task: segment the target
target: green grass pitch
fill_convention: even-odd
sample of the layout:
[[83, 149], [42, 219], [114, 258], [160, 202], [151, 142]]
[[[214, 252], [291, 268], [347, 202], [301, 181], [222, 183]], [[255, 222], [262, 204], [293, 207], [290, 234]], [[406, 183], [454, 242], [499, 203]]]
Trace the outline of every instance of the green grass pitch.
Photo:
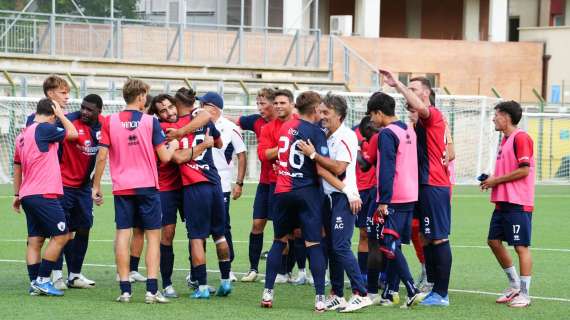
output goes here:
[[[143, 300], [145, 285], [138, 283], [133, 286], [133, 302], [127, 305], [113, 302], [119, 292], [115, 277], [113, 245], [114, 229], [112, 199], [109, 188], [106, 189], [105, 205], [95, 209], [95, 220], [83, 273], [97, 282], [97, 288], [86, 290], [68, 290], [62, 298], [44, 297], [31, 297], [27, 295], [28, 283], [25, 259], [26, 224], [24, 215], [18, 215], [11, 211], [11, 186], [0, 186], [0, 202], [2, 210], [0, 217], [0, 319], [183, 319], [201, 318], [206, 319], [279, 319], [336, 318], [340, 317], [366, 319], [470, 319], [570, 319], [570, 282], [568, 276], [570, 261], [570, 186], [538, 186], [535, 212], [533, 216], [533, 253], [534, 264], [531, 291], [534, 303], [527, 310], [515, 310], [494, 303], [497, 293], [503, 290], [507, 284], [506, 278], [486, 245], [486, 237], [492, 206], [488, 200], [489, 195], [478, 191], [475, 187], [458, 187], [454, 190], [451, 243], [453, 250], [453, 262], [450, 298], [451, 306], [445, 309], [428, 309], [419, 306], [411, 310], [374, 306], [354, 314], [328, 313], [317, 315], [312, 312], [314, 292], [311, 286], [277, 285], [273, 309], [261, 309], [259, 305], [263, 285], [235, 283], [233, 293], [227, 298], [212, 297], [209, 301], [192, 301], [184, 280], [188, 266], [186, 234], [183, 226], [179, 224], [174, 246], [176, 258], [173, 282], [181, 297], [166, 305], [144, 305]], [[248, 242], [255, 185], [246, 185], [243, 198], [232, 202], [231, 211], [232, 229], [235, 242], [236, 258], [232, 268], [237, 274], [248, 270]], [[213, 243], [208, 241], [208, 275], [211, 284], [218, 286], [219, 273]], [[412, 248], [407, 246], [405, 252], [414, 275], [418, 272], [418, 264]], [[270, 228], [266, 231], [264, 250], [269, 249], [272, 232]], [[266, 265], [262, 259], [260, 266], [262, 274]], [[405, 290], [401, 289], [402, 299]]]

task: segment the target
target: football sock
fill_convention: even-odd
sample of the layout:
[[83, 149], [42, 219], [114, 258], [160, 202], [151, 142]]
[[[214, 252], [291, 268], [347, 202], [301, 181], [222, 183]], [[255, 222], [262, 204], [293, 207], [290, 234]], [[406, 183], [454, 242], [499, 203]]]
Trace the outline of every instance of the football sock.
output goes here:
[[378, 294], [379, 287], [378, 285], [380, 272], [378, 269], [374, 268], [368, 268], [367, 285], [367, 287], [368, 293], [373, 294]]
[[223, 280], [227, 280], [229, 279], [229, 275], [231, 268], [231, 262], [228, 260], [224, 261], [219, 261], [219, 268], [221, 275], [221, 279]]
[[513, 288], [519, 289], [520, 287], [520, 279], [515, 267], [513, 266], [511, 266], [511, 267], [503, 269], [505, 272], [509, 281], [510, 286]]
[[263, 246], [263, 233], [257, 234], [250, 233], [249, 244], [249, 253], [250, 269], [257, 272], [259, 267], [259, 262]]
[[445, 242], [432, 246], [432, 254], [435, 261], [436, 268], [435, 269], [436, 277], [436, 281], [434, 285], [433, 291], [437, 293], [443, 297], [447, 296], [448, 292], [449, 282], [452, 263], [452, 255], [449, 241], [445, 241]]
[[307, 253], [305, 245], [305, 242], [303, 238], [295, 238], [294, 243], [294, 251], [297, 264], [298, 268], [301, 269], [305, 269], [306, 267]]
[[38, 281], [41, 282], [45, 282], [46, 279], [50, 280], [49, 279], [51, 273], [54, 269], [57, 263], [55, 261], [51, 261], [44, 259], [42, 259], [42, 261], [39, 267], [38, 274]]
[[283, 254], [282, 252], [281, 257], [281, 265], [279, 266], [278, 273], [284, 275], [287, 273], [288, 259], [288, 254]]
[[194, 270], [195, 280], [197, 280], [199, 285], [201, 286], [203, 285], [207, 285], [207, 277], [206, 264], [200, 264], [202, 265], [194, 266]]
[[130, 258], [130, 271], [138, 271], [139, 261], [140, 261], [140, 257], [136, 257], [131, 255]]
[[433, 245], [429, 244], [423, 247], [423, 248], [426, 271], [427, 281], [430, 283], [435, 283], [436, 281], [436, 277], [434, 264], [433, 249]]
[[295, 250], [294, 239], [289, 239], [288, 241], [289, 251], [287, 257], [287, 263], [286, 268], [287, 273], [291, 273], [295, 265], [296, 261], [296, 255]]
[[119, 288], [120, 286], [121, 293], [126, 293], [124, 292], [131, 294], [131, 283], [128, 281], [120, 281], [119, 284]]
[[307, 248], [307, 253], [309, 257], [310, 264], [310, 268], [314, 281], [315, 290], [317, 295], [324, 295], [325, 289], [325, 281], [326, 267], [325, 260], [322, 248], [318, 245], [314, 245]]
[[164, 289], [172, 284], [171, 277], [173, 272], [174, 256], [173, 250], [173, 246], [169, 246], [160, 244], [160, 270], [162, 281], [162, 285]]
[[359, 250], [358, 255], [358, 264], [360, 269], [360, 273], [363, 275], [365, 275], [367, 274], [368, 264], [368, 252], [360, 252]]
[[[63, 268], [64, 250], [62, 250], [61, 254], [55, 262], [54, 267], [53, 265], [53, 270], [60, 271], [59, 273], [54, 273], [54, 278], [57, 279], [63, 276], [62, 275], [61, 271], [63, 270]], [[65, 247], [64, 248], [65, 250]]]
[[38, 277], [40, 265], [40, 263], [35, 263], [37, 264], [33, 264], [27, 265], [28, 273], [30, 281], [34, 281]]
[[81, 273], [82, 266], [87, 252], [89, 238], [89, 234], [86, 235], [84, 234], [77, 233], [72, 241], [71, 254], [71, 258], [69, 261], [66, 254], [66, 262], [68, 266], [68, 271], [71, 273]]
[[147, 292], [149, 292], [154, 295], [155, 294], [156, 294], [158, 290], [158, 286], [157, 279], [155, 279], [147, 278], [146, 284], [146, 288]]
[[531, 276], [520, 276], [520, 285], [521, 293], [527, 296], [529, 296], [529, 292], [531, 281]]
[[282, 266], [282, 259], [283, 261], [282, 253], [287, 244], [277, 240], [274, 240], [272, 245], [269, 251], [266, 262], [266, 268], [265, 289], [273, 289], [276, 276], [277, 276], [278, 271]]
[[401, 250], [401, 246], [398, 246], [395, 251], [396, 256], [395, 260], [397, 267], [399, 278], [404, 284], [406, 288], [408, 297], [414, 296], [418, 291], [414, 284], [413, 278], [410, 272], [406, 259]]
[[230, 262], [233, 262], [235, 257], [235, 254], [233, 244], [231, 229], [227, 229], [224, 235], [225, 238], [229, 248], [230, 258]]

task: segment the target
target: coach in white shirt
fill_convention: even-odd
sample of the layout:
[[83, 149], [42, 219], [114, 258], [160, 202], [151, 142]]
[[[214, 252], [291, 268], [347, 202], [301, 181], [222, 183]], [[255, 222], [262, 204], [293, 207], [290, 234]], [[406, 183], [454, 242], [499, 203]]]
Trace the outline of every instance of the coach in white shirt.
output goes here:
[[[224, 195], [224, 199], [226, 214], [226, 232], [225, 237], [228, 243], [230, 250], [230, 261], [233, 262], [234, 258], [234, 252], [232, 240], [229, 209], [230, 203], [230, 195], [235, 201], [241, 196], [247, 161], [246, 160], [246, 147], [242, 137], [240, 128], [235, 124], [223, 116], [223, 109], [224, 105], [222, 97], [218, 94], [214, 92], [209, 92], [199, 98], [202, 107], [210, 113], [216, 128], [221, 134], [223, 145], [220, 149], [212, 148], [214, 163], [221, 179], [222, 188]], [[232, 189], [232, 183], [234, 175], [234, 163], [233, 159], [234, 155], [237, 157], [238, 167], [236, 179]], [[230, 279], [235, 282], [235, 276], [231, 272]]]

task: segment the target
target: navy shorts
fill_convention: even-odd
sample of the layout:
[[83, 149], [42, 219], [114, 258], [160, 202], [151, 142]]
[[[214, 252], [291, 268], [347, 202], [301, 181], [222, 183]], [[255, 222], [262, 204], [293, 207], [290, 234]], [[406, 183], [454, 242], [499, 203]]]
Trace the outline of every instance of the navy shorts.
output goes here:
[[403, 244], [409, 244], [411, 239], [411, 227], [413, 215], [414, 208], [414, 204], [399, 204], [395, 205], [389, 205], [388, 208], [389, 214], [392, 215], [392, 221], [396, 230], [400, 236], [400, 242]]
[[162, 212], [162, 218], [161, 220], [162, 226], [169, 225], [177, 223], [177, 217], [180, 213], [181, 220], [184, 221], [182, 201], [182, 189], [177, 190], [163, 191], [159, 192]]
[[226, 223], [226, 230], [231, 230], [230, 219], [230, 214], [229, 210], [230, 208], [231, 192], [224, 192], [223, 194], [224, 204]]
[[362, 205], [361, 209], [358, 214], [355, 222], [355, 226], [359, 228], [363, 228], [367, 227], [367, 219], [371, 210], [373, 211], [377, 208], [376, 201], [376, 188], [372, 186], [372, 188], [360, 191], [359, 190], [360, 197], [362, 201]]
[[63, 187], [64, 194], [60, 201], [67, 218], [68, 227], [70, 231], [76, 231], [79, 229], [90, 229], [93, 225], [93, 204], [91, 192], [91, 186], [88, 185], [81, 188]]
[[420, 185], [419, 190], [418, 204], [420, 213], [421, 230], [426, 239], [431, 240], [439, 240], [446, 239], [450, 236], [451, 222], [450, 187], [443, 187], [424, 185]]
[[153, 192], [153, 193], [134, 195], [115, 195], [114, 197], [116, 229], [129, 229], [135, 227], [144, 230], [153, 230], [161, 228], [161, 218], [162, 214], [160, 196], [158, 192]]
[[522, 207], [517, 205], [502, 205], [501, 208], [494, 210], [490, 223], [488, 237], [489, 240], [499, 240], [506, 241], [511, 246], [531, 246], [531, 240], [532, 218], [532, 213], [523, 211]]
[[326, 233], [331, 236], [332, 249], [338, 248], [347, 243], [350, 244], [354, 230], [354, 224], [358, 217], [352, 213], [348, 199], [343, 193], [333, 192], [329, 196], [325, 196], [324, 206], [323, 204], [324, 212], [324, 217], [326, 217], [325, 224]]
[[310, 242], [320, 242], [322, 238], [323, 217], [322, 210], [324, 200], [324, 196], [319, 186], [310, 186], [284, 193], [279, 193], [274, 195], [274, 200], [275, 210], [272, 218], [274, 231], [276, 238], [281, 238], [288, 234], [291, 234], [296, 227], [300, 226], [301, 228], [303, 239]]
[[66, 216], [59, 199], [53, 198], [46, 198], [42, 195], [29, 195], [31, 196], [26, 196], [21, 199], [21, 204], [26, 216], [28, 235], [30, 237], [43, 237], [45, 238], [67, 234], [69, 230], [66, 221]]
[[257, 187], [253, 207], [253, 219], [268, 219], [270, 208], [270, 184], [259, 183]]
[[189, 239], [206, 239], [211, 235], [215, 237], [224, 235], [226, 226], [224, 199], [222, 190], [220, 185], [207, 182], [203, 182], [183, 187], [183, 199], [184, 215]]

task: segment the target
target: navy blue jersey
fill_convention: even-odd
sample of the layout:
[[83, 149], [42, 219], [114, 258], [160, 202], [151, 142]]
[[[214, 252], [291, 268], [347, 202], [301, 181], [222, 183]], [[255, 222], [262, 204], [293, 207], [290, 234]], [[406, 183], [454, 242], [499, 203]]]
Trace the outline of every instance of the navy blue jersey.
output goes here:
[[275, 193], [281, 193], [299, 189], [305, 187], [319, 184], [319, 179], [316, 168], [316, 163], [307, 156], [306, 156], [296, 147], [301, 140], [305, 141], [310, 140], [318, 154], [325, 156], [329, 155], [325, 134], [317, 125], [301, 119], [294, 119], [284, 123], [280, 130], [278, 146], [278, 175]]

